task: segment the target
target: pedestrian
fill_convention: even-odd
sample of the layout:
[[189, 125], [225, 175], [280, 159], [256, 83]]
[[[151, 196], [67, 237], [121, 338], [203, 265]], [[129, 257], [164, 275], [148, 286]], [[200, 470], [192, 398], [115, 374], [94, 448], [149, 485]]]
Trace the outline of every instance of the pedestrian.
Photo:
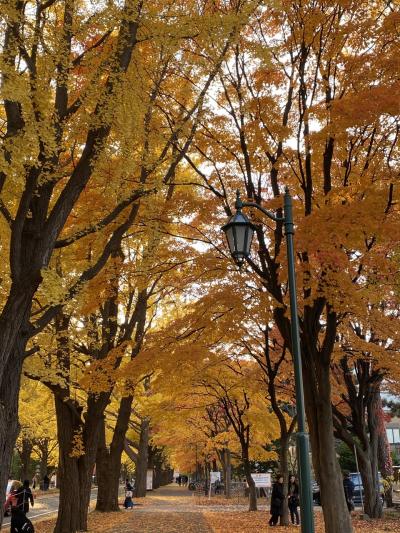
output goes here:
[[37, 475], [35, 474], [32, 479], [32, 487], [34, 491], [36, 489], [37, 481]]
[[281, 519], [283, 512], [284, 492], [283, 481], [283, 477], [279, 476], [274, 484], [272, 489], [271, 500], [271, 504], [270, 511], [271, 517], [269, 521], [269, 526], [276, 526], [278, 522], [278, 519]]
[[45, 476], [43, 478], [43, 490], [46, 491], [49, 489], [50, 480], [47, 474], [45, 474]]
[[346, 472], [343, 476], [343, 485], [346, 502], [348, 509], [349, 513], [354, 510], [354, 505], [353, 501], [354, 493], [354, 489], [355, 487], [353, 482], [352, 481], [348, 472]]
[[123, 505], [125, 509], [130, 509], [134, 506], [132, 496], [133, 498], [133, 488], [131, 484], [128, 479], [126, 479], [125, 490], [125, 498], [124, 503]]
[[19, 491], [22, 492], [22, 495], [23, 511], [26, 515], [29, 511], [29, 502], [33, 508], [34, 504], [34, 500], [32, 492], [30, 488], [30, 484], [29, 480], [25, 480], [22, 489]]
[[297, 508], [299, 504], [299, 489], [298, 484], [294, 475], [292, 475], [289, 480], [288, 491], [288, 505], [291, 517], [291, 521], [293, 525], [299, 525], [299, 514]]
[[11, 526], [10, 533], [18, 533], [22, 532], [27, 533], [35, 533], [34, 527], [32, 523], [20, 509], [16, 508], [11, 508]]
[[14, 480], [11, 485], [9, 493], [6, 500], [4, 509], [7, 513], [8, 509], [17, 508], [20, 502], [18, 501], [20, 492], [22, 485], [20, 481]]
[[11, 526], [10, 533], [17, 533], [21, 531], [28, 533], [34, 533], [34, 529], [32, 523], [26, 518], [24, 510], [24, 488], [19, 481], [13, 481], [10, 492], [5, 504], [4, 509], [6, 511], [11, 508]]

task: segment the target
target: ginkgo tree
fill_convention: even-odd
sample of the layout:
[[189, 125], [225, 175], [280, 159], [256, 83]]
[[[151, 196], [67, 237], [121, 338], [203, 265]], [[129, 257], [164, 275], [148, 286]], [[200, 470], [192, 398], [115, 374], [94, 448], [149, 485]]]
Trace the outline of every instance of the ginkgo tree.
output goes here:
[[[150, 0], [127, 0], [121, 3], [96, 4], [72, 0], [27, 3], [13, 0], [1, 7], [1, 24], [4, 29], [1, 52], [2, 140], [0, 167], [2, 268], [0, 348], [0, 392], [3, 408], [0, 421], [1, 485], [5, 484], [11, 453], [18, 432], [17, 413], [19, 382], [23, 361], [30, 352], [25, 349], [29, 340], [57, 316], [64, 301], [72, 298], [82, 285], [96, 276], [119, 246], [122, 238], [137, 216], [140, 198], [156, 192], [157, 186], [167, 183], [183, 153], [172, 149], [178, 139], [189, 147], [206, 93], [219, 69], [229, 43], [234, 40], [252, 7], [241, 16], [242, 2], [226, 9], [208, 8], [208, 2], [183, 2], [166, 3]], [[57, 277], [50, 271], [55, 249], [79, 245], [81, 240], [90, 239], [98, 232], [102, 233], [84, 271], [77, 267], [65, 274], [63, 298], [36, 307], [35, 295], [43, 280]], [[153, 105], [158, 97], [156, 117], [148, 112], [149, 103]], [[181, 88], [181, 94], [172, 96], [169, 89]], [[92, 209], [97, 202], [105, 206], [104, 210]], [[161, 90], [161, 79], [168, 82]], [[157, 171], [162, 168], [162, 178]]]

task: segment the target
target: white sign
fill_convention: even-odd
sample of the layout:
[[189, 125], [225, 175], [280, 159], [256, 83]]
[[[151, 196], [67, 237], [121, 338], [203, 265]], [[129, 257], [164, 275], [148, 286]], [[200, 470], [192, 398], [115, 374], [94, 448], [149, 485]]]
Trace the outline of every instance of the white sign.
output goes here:
[[221, 480], [221, 472], [215, 472], [211, 471], [210, 474], [210, 482], [211, 484]]
[[254, 481], [257, 488], [267, 488], [271, 487], [271, 474], [269, 473], [252, 473], [251, 475]]
[[153, 490], [153, 471], [152, 469], [148, 469], [147, 471], [146, 482], [146, 490]]

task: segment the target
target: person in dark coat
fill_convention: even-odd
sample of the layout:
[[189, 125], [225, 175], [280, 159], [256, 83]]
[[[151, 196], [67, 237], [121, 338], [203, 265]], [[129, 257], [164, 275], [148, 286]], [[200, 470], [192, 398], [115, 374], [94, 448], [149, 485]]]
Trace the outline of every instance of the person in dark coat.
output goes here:
[[132, 496], [133, 498], [133, 488], [131, 484], [128, 479], [126, 479], [125, 490], [125, 498], [124, 503], [123, 505], [125, 509], [130, 509], [134, 507]]
[[17, 508], [11, 508], [11, 526], [10, 533], [18, 533], [22, 531], [29, 533], [35, 533], [34, 527], [30, 520], [28, 519], [23, 511]]
[[278, 519], [282, 517], [283, 511], [284, 495], [283, 478], [281, 475], [274, 484], [272, 489], [271, 500], [271, 506], [270, 510], [271, 516], [269, 523], [270, 526], [274, 526], [278, 524]]
[[348, 473], [344, 474], [343, 484], [344, 492], [347, 505], [349, 512], [350, 512], [355, 509], [354, 508], [353, 498], [354, 496], [354, 491], [355, 487]]
[[[10, 533], [17, 533], [21, 531], [25, 531], [29, 533], [35, 532], [31, 523], [26, 517], [24, 510], [24, 488], [19, 481], [14, 481], [11, 487], [11, 491], [9, 495], [5, 504], [5, 510], [11, 508], [11, 526]], [[26, 529], [22, 529], [23, 526]]]
[[299, 514], [297, 508], [299, 504], [299, 488], [295, 476], [291, 476], [289, 481], [288, 490], [288, 505], [290, 513], [292, 525], [293, 524], [299, 525]]
[[29, 480], [25, 480], [23, 484], [23, 486], [20, 490], [22, 494], [22, 499], [23, 511], [26, 515], [29, 511], [29, 502], [33, 508], [34, 504], [34, 500], [32, 492], [30, 488], [30, 484]]

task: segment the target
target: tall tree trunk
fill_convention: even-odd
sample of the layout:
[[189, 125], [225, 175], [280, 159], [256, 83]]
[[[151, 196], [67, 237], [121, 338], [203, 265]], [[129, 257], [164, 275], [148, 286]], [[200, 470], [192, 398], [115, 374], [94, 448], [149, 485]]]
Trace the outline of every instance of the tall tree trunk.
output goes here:
[[378, 464], [378, 448], [381, 401], [380, 396], [380, 381], [372, 389], [370, 401], [367, 408], [368, 418], [368, 425], [370, 444], [370, 452], [369, 456], [372, 479], [372, 484], [369, 490], [370, 494], [366, 500], [366, 513], [372, 518], [381, 518], [383, 512], [382, 501], [380, 495]]
[[[330, 366], [337, 330], [337, 316], [322, 299], [311, 306], [305, 306], [301, 323], [302, 374], [304, 386], [305, 408], [310, 437], [314, 469], [320, 486], [321, 497], [326, 533], [352, 533], [353, 529], [345, 498], [341, 471], [336, 455], [334, 433], [334, 427], [331, 400]], [[275, 308], [274, 313], [274, 318], [282, 336], [292, 352], [291, 331], [290, 322], [285, 315], [285, 311], [281, 308]], [[326, 309], [326, 323], [324, 341], [321, 347], [321, 342], [316, 324], [319, 319], [324, 308]], [[302, 487], [300, 482], [300, 491], [311, 489], [308, 487]]]
[[[12, 456], [19, 430], [18, 413], [18, 406], [20, 386], [20, 376], [22, 368], [22, 358], [17, 355], [15, 358], [9, 361], [6, 367], [6, 373], [7, 379], [1, 381], [0, 390], [0, 482], [2, 501], [4, 503], [7, 482], [10, 471]], [[2, 523], [4, 508], [0, 501], [0, 524]]]
[[229, 449], [230, 448], [225, 448], [222, 452], [222, 456], [223, 460], [222, 462], [224, 470], [224, 487], [225, 497], [229, 499], [231, 496], [231, 453]]
[[[102, 470], [100, 475], [102, 480], [98, 487], [97, 500], [96, 509], [103, 512], [112, 512], [118, 510], [119, 477], [121, 472], [121, 460], [125, 442], [125, 438], [128, 428], [132, 408], [133, 396], [129, 395], [121, 399], [117, 420], [108, 455], [104, 452], [105, 443], [103, 439], [103, 458], [107, 457], [109, 468]], [[96, 467], [101, 469], [104, 466], [100, 459], [100, 464]]]
[[[55, 533], [73, 533], [87, 530], [87, 520], [91, 494], [92, 478], [96, 457], [100, 426], [105, 405], [106, 395], [101, 394], [97, 396], [89, 396], [88, 407], [84, 423], [81, 418], [79, 410], [74, 411], [72, 405], [67, 403], [57, 396], [55, 398], [59, 447], [59, 469], [60, 493], [59, 510]], [[71, 486], [78, 487], [77, 494], [71, 495]], [[78, 501], [75, 499], [78, 494]]]
[[246, 457], [243, 460], [243, 464], [245, 475], [249, 490], [249, 511], [257, 511], [257, 496], [255, 483], [251, 475], [251, 464], [248, 458], [248, 452]]
[[139, 443], [136, 466], [135, 493], [135, 497], [146, 497], [147, 481], [148, 457], [148, 452], [150, 429], [150, 422], [148, 418], [144, 418], [141, 423]]
[[78, 413], [74, 413], [68, 405], [56, 396], [55, 402], [57, 421], [57, 428], [59, 447], [59, 463], [58, 467], [60, 487], [59, 506], [57, 520], [54, 533], [74, 533], [79, 530], [81, 497], [80, 491], [81, 489], [78, 462], [77, 458], [72, 455], [73, 438], [81, 432], [81, 421]]
[[115, 454], [112, 455], [106, 445], [105, 428], [104, 419], [100, 431], [98, 449], [96, 459], [96, 473], [98, 489], [97, 495], [96, 510], [102, 512], [114, 512], [119, 511], [119, 501], [118, 497], [119, 487], [120, 470], [115, 463]]
[[307, 418], [310, 432], [310, 437], [314, 467], [320, 487], [321, 499], [326, 533], [351, 533], [353, 529], [345, 498], [341, 471], [337, 460], [335, 446], [333, 419], [331, 406], [330, 359], [323, 361], [320, 353], [306, 355], [303, 359], [303, 376], [306, 386], [304, 387]]
[[43, 439], [43, 441], [39, 444], [40, 452], [40, 470], [41, 480], [48, 472], [49, 451], [48, 446], [49, 442], [48, 439]]
[[32, 441], [29, 439], [23, 438], [22, 443], [22, 448], [20, 452], [21, 466], [20, 478], [22, 481], [30, 479], [30, 463], [33, 447]]
[[281, 521], [281, 525], [287, 526], [289, 524], [289, 520], [288, 497], [287, 499], [288, 491], [289, 476], [288, 459], [288, 454], [289, 440], [287, 436], [281, 436], [280, 441], [279, 459], [280, 465], [280, 473], [283, 478], [283, 489], [284, 499], [283, 503]]
[[387, 507], [393, 507], [392, 494], [392, 482], [394, 473], [393, 470], [393, 465], [390, 448], [387, 436], [385, 424], [385, 414], [383, 410], [381, 397], [379, 393], [379, 398], [376, 411], [377, 420], [378, 442], [378, 467], [384, 481], [384, 488], [385, 500]]
[[367, 515], [372, 518], [380, 518], [382, 515], [382, 504], [379, 493], [378, 471], [376, 462], [370, 460], [371, 454], [369, 450], [363, 451], [358, 450], [358, 461], [364, 492], [364, 508]]

